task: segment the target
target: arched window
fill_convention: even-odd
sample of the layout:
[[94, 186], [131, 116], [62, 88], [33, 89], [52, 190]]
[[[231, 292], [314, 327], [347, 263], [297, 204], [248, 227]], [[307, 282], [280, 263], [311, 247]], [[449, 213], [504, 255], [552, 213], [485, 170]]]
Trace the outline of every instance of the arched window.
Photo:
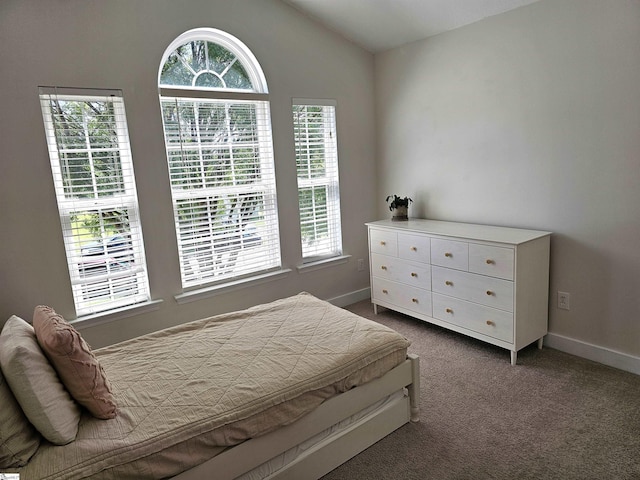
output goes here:
[[189, 31], [177, 38], [167, 49], [161, 64], [158, 80], [183, 287], [194, 287], [215, 282], [227, 282], [281, 267], [270, 115], [266, 80], [258, 62], [245, 45], [233, 36], [215, 29], [202, 28]]

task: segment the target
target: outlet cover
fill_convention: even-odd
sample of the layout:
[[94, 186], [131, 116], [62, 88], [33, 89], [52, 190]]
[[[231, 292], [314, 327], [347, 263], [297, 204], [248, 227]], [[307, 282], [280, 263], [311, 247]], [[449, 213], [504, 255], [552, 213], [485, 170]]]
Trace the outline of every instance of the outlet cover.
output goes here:
[[557, 305], [559, 309], [570, 310], [570, 294], [566, 292], [564, 292], [558, 291], [558, 305]]

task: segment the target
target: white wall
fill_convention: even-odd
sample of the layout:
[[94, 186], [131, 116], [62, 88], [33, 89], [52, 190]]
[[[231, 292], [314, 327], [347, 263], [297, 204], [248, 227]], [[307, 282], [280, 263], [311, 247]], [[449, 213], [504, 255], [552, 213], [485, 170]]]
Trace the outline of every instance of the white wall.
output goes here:
[[[522, 227], [552, 231], [550, 329], [555, 335], [640, 357], [640, 0], [544, 0], [469, 26], [380, 54], [375, 57], [379, 172], [378, 199], [394, 193], [412, 196], [415, 201], [410, 214], [421, 217]], [[556, 291], [571, 293], [571, 311], [556, 309]], [[378, 215], [389, 215], [381, 201]]]
[[[79, 328], [94, 348], [170, 325], [279, 298], [305, 290], [327, 300], [368, 288], [368, 271], [357, 272], [356, 258], [368, 259], [365, 222], [376, 218], [373, 104], [373, 56], [315, 24], [279, 0], [132, 0], [1, 0], [0, 5], [0, 89], [3, 104], [0, 115], [0, 325], [13, 313], [30, 320], [35, 305], [48, 304], [69, 319], [75, 316], [38, 98], [38, 86], [90, 87], [123, 89], [126, 106], [153, 299], [163, 300], [157, 311], [89, 328]], [[165, 48], [182, 32], [206, 25], [234, 34], [251, 49], [263, 67], [270, 90], [284, 268], [294, 269], [285, 279], [178, 306], [173, 296], [181, 292], [174, 228], [157, 88], [158, 67]], [[300, 254], [291, 106], [291, 97], [332, 98], [337, 100], [339, 157], [341, 182], [344, 251], [353, 257], [348, 263], [302, 274], [295, 270]]]

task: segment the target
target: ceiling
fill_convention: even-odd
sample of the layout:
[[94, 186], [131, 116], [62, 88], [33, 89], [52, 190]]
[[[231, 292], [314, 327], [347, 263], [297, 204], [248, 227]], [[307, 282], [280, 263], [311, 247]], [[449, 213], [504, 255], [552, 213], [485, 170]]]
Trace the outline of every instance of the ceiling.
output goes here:
[[369, 51], [376, 53], [451, 30], [540, 0], [283, 0], [287, 3]]

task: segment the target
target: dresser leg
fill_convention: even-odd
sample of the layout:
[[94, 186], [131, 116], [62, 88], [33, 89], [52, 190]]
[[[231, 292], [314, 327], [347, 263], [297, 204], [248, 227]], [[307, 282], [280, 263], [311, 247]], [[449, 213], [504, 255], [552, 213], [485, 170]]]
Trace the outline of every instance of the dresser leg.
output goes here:
[[517, 351], [511, 351], [511, 365], [514, 366], [516, 365], [517, 359]]
[[538, 349], [542, 350], [543, 346], [543, 343], [544, 337], [540, 337], [542, 338], [538, 339], [537, 343]]
[[376, 315], [378, 314], [377, 306], [378, 305], [374, 303], [373, 306], [375, 316]]

